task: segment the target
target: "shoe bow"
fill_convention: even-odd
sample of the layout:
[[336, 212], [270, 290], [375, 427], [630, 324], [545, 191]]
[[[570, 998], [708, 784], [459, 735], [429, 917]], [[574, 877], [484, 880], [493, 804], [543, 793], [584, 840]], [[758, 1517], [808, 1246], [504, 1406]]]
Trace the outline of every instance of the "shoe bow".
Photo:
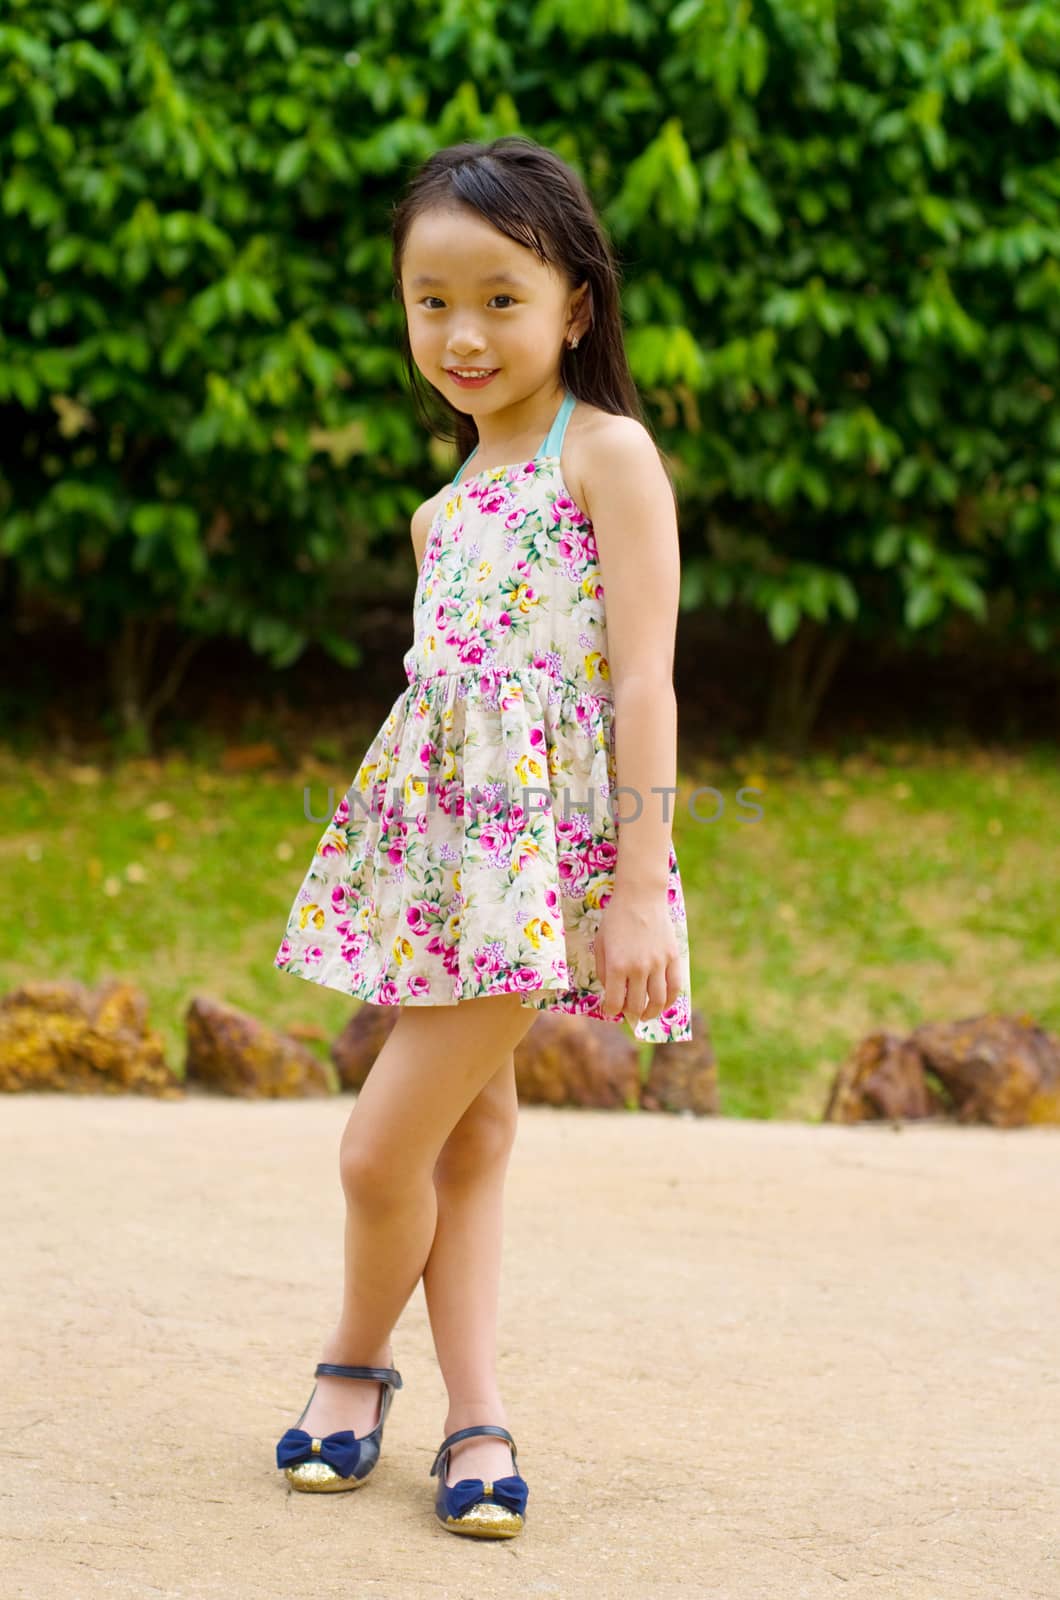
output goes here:
[[352, 1430], [339, 1430], [321, 1438], [318, 1452], [312, 1448], [314, 1436], [302, 1429], [290, 1428], [281, 1438], [276, 1448], [277, 1467], [281, 1469], [307, 1461], [322, 1460], [343, 1478], [353, 1475], [360, 1458], [361, 1444]]
[[522, 1477], [510, 1475], [492, 1481], [492, 1496], [485, 1496], [485, 1481], [480, 1478], [459, 1480], [457, 1484], [446, 1487], [449, 1515], [459, 1517], [481, 1500], [499, 1504], [520, 1515], [524, 1513], [528, 1496], [528, 1487]]

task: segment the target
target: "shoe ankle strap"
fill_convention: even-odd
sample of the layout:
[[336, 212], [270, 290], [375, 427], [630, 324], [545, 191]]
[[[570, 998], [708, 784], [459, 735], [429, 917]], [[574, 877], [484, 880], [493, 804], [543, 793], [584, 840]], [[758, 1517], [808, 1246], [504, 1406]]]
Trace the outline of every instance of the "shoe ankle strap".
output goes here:
[[377, 1367], [362, 1365], [349, 1365], [324, 1362], [320, 1362], [315, 1369], [315, 1376], [338, 1376], [356, 1378], [372, 1379], [388, 1383], [397, 1390], [404, 1385], [398, 1369], [387, 1367]]
[[479, 1435], [500, 1437], [508, 1441], [512, 1450], [513, 1464], [516, 1460], [516, 1450], [514, 1438], [507, 1429], [497, 1425], [481, 1424], [466, 1427], [455, 1431], [446, 1437], [439, 1448], [430, 1471], [431, 1477], [437, 1474], [446, 1453], [452, 1445], [466, 1438]]

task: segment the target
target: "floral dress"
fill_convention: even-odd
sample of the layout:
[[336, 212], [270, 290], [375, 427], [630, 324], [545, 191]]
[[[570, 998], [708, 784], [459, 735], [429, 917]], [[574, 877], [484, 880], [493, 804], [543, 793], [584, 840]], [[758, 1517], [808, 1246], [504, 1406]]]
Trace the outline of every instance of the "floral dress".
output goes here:
[[[429, 530], [413, 602], [414, 640], [403, 660], [408, 683], [370, 744], [353, 781], [321, 837], [291, 910], [275, 963], [280, 970], [379, 1005], [450, 1005], [472, 997], [515, 991], [529, 1008], [625, 1020], [602, 1011], [603, 986], [594, 963], [594, 937], [614, 885], [623, 798], [607, 803], [617, 785], [614, 703], [609, 678], [604, 592], [591, 522], [571, 497], [559, 470], [563, 438], [576, 398], [568, 391], [542, 447], [531, 460], [482, 470], [457, 486], [463, 463]], [[682, 882], [671, 845], [667, 901], [679, 952], [680, 994], [658, 1017], [634, 1023], [636, 1038], [661, 1044], [691, 1039], [689, 950]]]

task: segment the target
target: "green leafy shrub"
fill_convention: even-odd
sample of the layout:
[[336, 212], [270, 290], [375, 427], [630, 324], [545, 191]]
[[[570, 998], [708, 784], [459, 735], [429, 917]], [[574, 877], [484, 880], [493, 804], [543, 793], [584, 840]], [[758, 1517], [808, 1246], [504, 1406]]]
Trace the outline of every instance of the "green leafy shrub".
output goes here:
[[[583, 171], [623, 260], [630, 360], [681, 489], [685, 606], [748, 607], [783, 645], [773, 709], [777, 729], [806, 728], [851, 639], [989, 626], [1044, 652], [1060, 635], [1060, 413], [1055, 388], [1060, 339], [1060, 15], [1052, 4], [983, 0], [540, 0], [274, 0], [267, 11], [228, 0], [91, 1], [73, 6], [10, 0], [0, 25], [0, 189], [4, 234], [0, 289], [0, 551], [23, 586], [75, 610], [90, 637], [107, 645], [120, 725], [144, 736], [200, 637], [237, 634], [278, 667], [293, 662], [311, 639], [354, 666], [353, 607], [368, 587], [411, 585], [408, 515], [450, 468], [449, 451], [417, 433], [400, 371], [401, 312], [391, 296], [388, 211], [409, 172], [438, 145], [523, 130]], [[155, 659], [163, 621], [186, 640], [166, 664]]]

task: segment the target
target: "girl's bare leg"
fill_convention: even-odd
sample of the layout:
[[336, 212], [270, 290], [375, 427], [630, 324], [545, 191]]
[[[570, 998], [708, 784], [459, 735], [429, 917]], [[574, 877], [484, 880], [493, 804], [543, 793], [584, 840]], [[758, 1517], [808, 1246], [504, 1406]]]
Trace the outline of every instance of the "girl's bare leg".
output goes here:
[[[508, 1426], [496, 1375], [496, 1334], [502, 1259], [504, 1185], [510, 1152], [516, 1136], [518, 1113], [514, 1058], [510, 1052], [501, 1067], [480, 1091], [445, 1142], [433, 1172], [438, 1211], [433, 1245], [422, 1276], [438, 1359], [448, 1392], [449, 1406], [441, 1437], [480, 1421]], [[447, 1477], [451, 1483], [468, 1476], [490, 1481], [514, 1471], [510, 1448], [503, 1440], [479, 1436], [452, 1446]]]
[[[404, 1007], [362, 1085], [340, 1143], [340, 1176], [346, 1199], [344, 1296], [338, 1324], [322, 1350], [321, 1359], [348, 1364], [392, 1365], [391, 1332], [423, 1272], [434, 1240], [438, 1208], [433, 1175], [443, 1145], [474, 1099], [504, 1063], [535, 1018], [516, 993], [467, 1000], [451, 1007]], [[300, 1426], [318, 1436], [343, 1427], [363, 1434], [378, 1422], [382, 1391], [379, 1383], [324, 1376], [316, 1380], [316, 1391]]]

